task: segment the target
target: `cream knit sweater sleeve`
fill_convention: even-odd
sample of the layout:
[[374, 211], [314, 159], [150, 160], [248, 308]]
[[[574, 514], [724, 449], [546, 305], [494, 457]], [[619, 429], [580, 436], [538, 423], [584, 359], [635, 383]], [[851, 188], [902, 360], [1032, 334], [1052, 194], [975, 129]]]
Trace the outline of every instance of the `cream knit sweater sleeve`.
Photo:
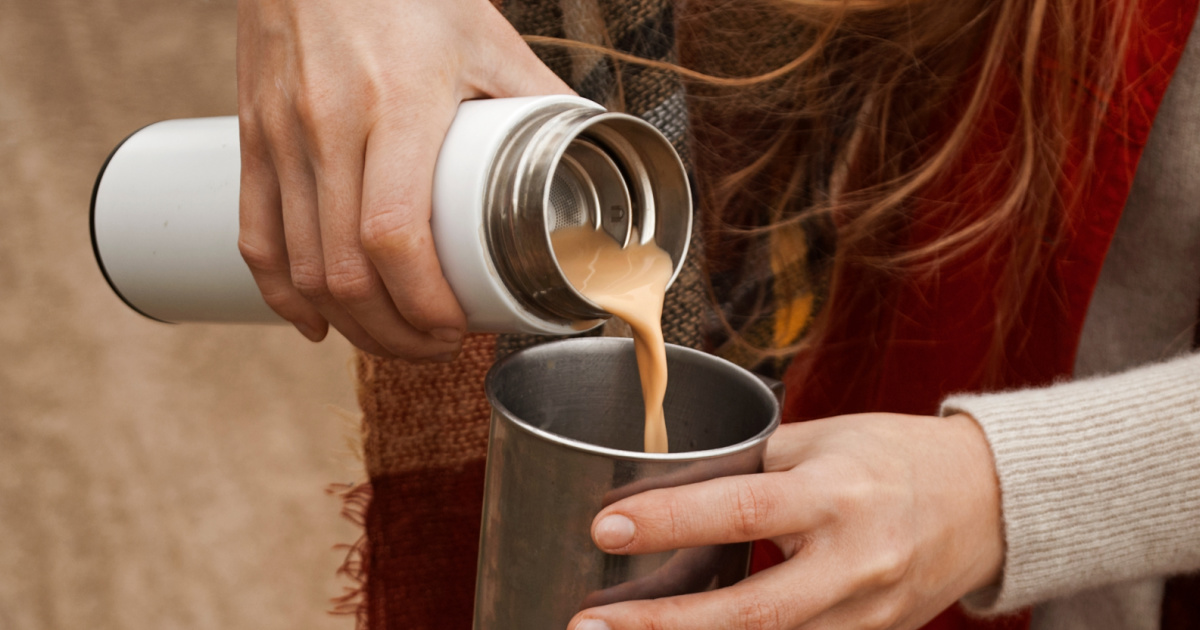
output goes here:
[[967, 412], [982, 425], [994, 455], [1000, 488], [1007, 551], [1000, 585], [969, 595], [963, 603], [983, 615], [1004, 612], [1089, 588], [1154, 575], [1165, 575], [1200, 569], [1200, 353], [1122, 373], [1035, 389], [993, 394], [952, 396], [943, 403], [942, 415]]

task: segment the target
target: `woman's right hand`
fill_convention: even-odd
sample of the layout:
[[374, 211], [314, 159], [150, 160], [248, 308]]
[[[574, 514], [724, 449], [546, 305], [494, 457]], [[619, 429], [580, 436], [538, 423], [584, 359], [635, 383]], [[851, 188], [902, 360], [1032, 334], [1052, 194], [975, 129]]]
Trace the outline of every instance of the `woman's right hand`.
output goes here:
[[466, 319], [440, 269], [429, 226], [433, 168], [443, 139], [461, 101], [475, 98], [571, 93], [567, 85], [543, 65], [499, 12], [486, 0], [238, 0], [238, 90], [242, 162], [239, 247], [268, 305], [313, 341], [323, 339], [330, 323], [355, 345], [373, 354], [415, 360], [450, 360], [460, 350]]

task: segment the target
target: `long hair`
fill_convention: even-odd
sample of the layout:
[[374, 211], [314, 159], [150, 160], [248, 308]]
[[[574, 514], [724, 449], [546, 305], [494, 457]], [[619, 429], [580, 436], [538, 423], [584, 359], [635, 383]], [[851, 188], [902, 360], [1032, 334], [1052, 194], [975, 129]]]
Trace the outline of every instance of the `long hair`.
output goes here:
[[[1005, 339], [1018, 325], [1020, 304], [1046, 263], [1049, 248], [1068, 228], [1075, 189], [1066, 184], [1084, 178], [1109, 94], [1116, 83], [1136, 0], [690, 0], [679, 5], [680, 65], [648, 62], [593, 45], [588, 48], [625, 62], [644, 63], [678, 73], [688, 86], [709, 276], [716, 278], [757, 266], [756, 278], [769, 277], [776, 262], [755, 249], [799, 226], [810, 246], [828, 249], [829, 266], [809, 281], [830, 284], [817, 294], [835, 295], [877, 291], [885, 282], [846, 283], [841, 280], [851, 265], [893, 282], [911, 282], [975, 255], [1001, 259], [1005, 271], [994, 287], [993, 358], [998, 360]], [[753, 336], [746, 331], [762, 324], [772, 309], [762, 288], [737, 312], [721, 312], [729, 343], [755, 359], [788, 356], [808, 344], [819, 343], [829, 314], [815, 304], [802, 337]], [[936, 238], [915, 243], [906, 236], [910, 227], [936, 219], [949, 227]], [[1011, 99], [1004, 130], [989, 129], [996, 98]], [[988, 133], [987, 156], [971, 154]], [[811, 238], [823, 229], [833, 235], [829, 242]], [[738, 286], [767, 286], [741, 279]], [[997, 93], [1006, 85], [1016, 93]], [[973, 165], [964, 178], [963, 163]]]

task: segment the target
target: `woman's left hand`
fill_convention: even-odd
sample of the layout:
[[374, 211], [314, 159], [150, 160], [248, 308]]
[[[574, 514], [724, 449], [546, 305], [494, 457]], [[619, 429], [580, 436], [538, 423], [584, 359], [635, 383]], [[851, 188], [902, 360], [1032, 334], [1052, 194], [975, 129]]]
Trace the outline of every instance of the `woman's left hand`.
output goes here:
[[918, 628], [967, 593], [996, 582], [1002, 566], [1004, 551], [997, 482], [990, 449], [979, 426], [969, 416], [935, 417], [864, 414], [782, 426], [768, 444], [764, 472], [641, 493], [608, 506], [593, 521], [592, 537], [601, 550], [617, 554], [638, 554], [724, 543], [771, 538], [788, 560], [728, 588], [696, 594], [613, 604], [583, 611], [571, 621], [570, 630], [667, 630], [740, 629], [767, 630], [865, 628], [909, 629]]

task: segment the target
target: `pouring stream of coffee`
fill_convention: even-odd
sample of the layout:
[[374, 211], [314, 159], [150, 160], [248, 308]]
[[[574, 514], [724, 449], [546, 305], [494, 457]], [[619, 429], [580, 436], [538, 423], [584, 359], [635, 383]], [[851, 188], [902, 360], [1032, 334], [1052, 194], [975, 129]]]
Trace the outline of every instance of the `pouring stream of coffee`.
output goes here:
[[673, 265], [669, 255], [654, 243], [638, 244], [636, 234], [629, 246], [623, 248], [605, 232], [585, 226], [554, 230], [551, 238], [556, 257], [566, 277], [577, 290], [596, 304], [629, 324], [633, 332], [645, 411], [645, 451], [649, 453], [668, 453], [668, 442], [663, 408], [667, 379], [666, 355], [661, 323], [665, 290], [673, 271]]

